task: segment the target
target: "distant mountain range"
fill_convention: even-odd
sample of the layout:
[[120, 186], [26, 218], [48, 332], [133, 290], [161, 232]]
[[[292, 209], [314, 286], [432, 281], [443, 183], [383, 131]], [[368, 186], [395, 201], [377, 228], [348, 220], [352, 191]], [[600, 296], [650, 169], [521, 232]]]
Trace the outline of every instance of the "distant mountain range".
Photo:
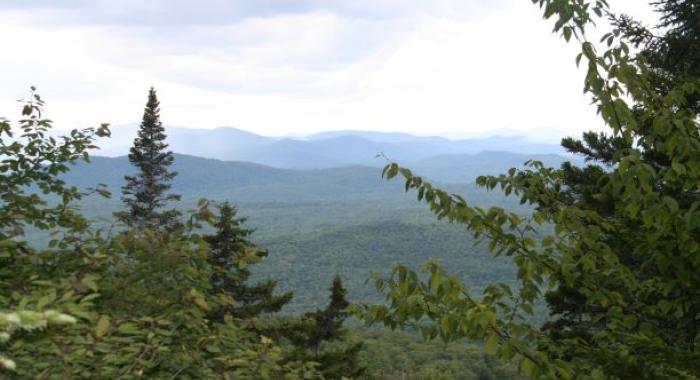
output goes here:
[[[240, 202], [269, 202], [382, 201], [400, 199], [403, 187], [400, 181], [385, 182], [381, 180], [381, 169], [390, 159], [411, 168], [415, 173], [455, 191], [472, 189], [475, 178], [480, 175], [505, 173], [511, 167], [521, 168], [527, 160], [537, 160], [554, 167], [573, 158], [562, 154], [560, 146], [533, 142], [521, 136], [453, 140], [441, 137], [424, 137], [407, 134], [360, 131], [343, 131], [325, 132], [295, 139], [266, 137], [234, 128], [200, 129], [169, 127], [167, 131], [170, 148], [177, 154], [173, 169], [179, 172], [173, 184], [174, 190], [186, 198], [234, 199]], [[80, 164], [65, 176], [68, 182], [83, 188], [105, 183], [114, 194], [120, 193], [124, 175], [134, 172], [125, 155], [133, 142], [137, 125], [112, 127], [112, 137], [98, 142], [102, 149], [90, 164]], [[380, 153], [387, 157], [377, 158]]]
[[[287, 169], [319, 169], [355, 165], [381, 167], [387, 161], [377, 158], [377, 154], [383, 154], [392, 160], [411, 165], [420, 164], [424, 160], [429, 160], [425, 167], [433, 167], [436, 161], [466, 159], [473, 155], [488, 151], [497, 151], [528, 155], [564, 155], [563, 149], [558, 145], [533, 141], [524, 136], [494, 136], [482, 138], [454, 140], [435, 136], [418, 136], [402, 133], [389, 133], [365, 131], [342, 131], [324, 132], [300, 138], [277, 138], [264, 136], [234, 128], [199, 129], [176, 127], [166, 127], [170, 147], [175, 153], [229, 161], [243, 161]], [[98, 154], [113, 157], [127, 154], [137, 131], [137, 125], [112, 126], [112, 138], [98, 142], [102, 149]]]
[[[215, 199], [234, 199], [239, 202], [338, 202], [398, 200], [403, 192], [403, 183], [399, 181], [386, 182], [381, 179], [381, 169], [374, 167], [356, 165], [333, 168], [300, 170], [277, 168], [249, 162], [226, 161], [176, 154], [172, 169], [179, 172], [173, 183], [173, 190], [188, 199], [205, 197]], [[472, 191], [474, 179], [481, 174], [501, 174], [511, 167], [521, 167], [526, 160], [535, 158], [555, 167], [564, 161], [563, 157], [555, 155], [530, 155], [514, 153], [489, 151], [474, 155], [451, 155], [437, 156], [417, 162], [411, 166], [415, 173], [452, 191]], [[105, 184], [113, 194], [119, 194], [124, 182], [124, 175], [132, 174], [135, 170], [126, 156], [114, 157], [96, 157], [91, 158], [91, 163], [80, 163], [62, 177], [70, 184], [83, 188], [92, 187], [100, 183]]]
[[[329, 169], [297, 170], [276, 168], [248, 162], [231, 162], [177, 154], [172, 169], [179, 172], [173, 182], [173, 191], [188, 199], [206, 198], [215, 199], [231, 199], [237, 202], [312, 202], [374, 200], [401, 197], [401, 187], [398, 182], [390, 183], [381, 180], [379, 168], [352, 166]], [[113, 157], [92, 157], [90, 163], [79, 163], [62, 177], [66, 182], [79, 188], [93, 187], [100, 183], [105, 184], [112, 193], [118, 195], [124, 183], [124, 175], [133, 174], [135, 169], [125, 156]]]

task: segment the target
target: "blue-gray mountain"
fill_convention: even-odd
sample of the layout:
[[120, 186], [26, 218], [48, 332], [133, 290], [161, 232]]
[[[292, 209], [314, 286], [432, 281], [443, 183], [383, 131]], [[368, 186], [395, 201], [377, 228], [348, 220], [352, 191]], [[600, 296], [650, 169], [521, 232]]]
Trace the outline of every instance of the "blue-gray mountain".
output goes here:
[[[434, 136], [416, 136], [408, 134], [361, 131], [343, 131], [325, 132], [300, 138], [279, 138], [267, 137], [234, 128], [198, 129], [175, 127], [167, 127], [168, 141], [172, 150], [177, 153], [230, 161], [246, 161], [280, 168], [295, 169], [319, 169], [353, 165], [360, 165], [378, 167], [383, 166], [385, 161], [376, 157], [381, 153], [393, 160], [411, 165], [418, 164], [423, 160], [445, 155], [471, 155], [487, 151], [501, 151], [524, 154], [565, 154], [558, 145], [537, 142], [523, 136], [494, 136], [485, 138], [453, 140]], [[127, 154], [137, 130], [136, 125], [126, 125], [112, 127], [112, 138], [101, 142], [102, 150], [101, 154], [107, 156], [118, 156]]]
[[[403, 194], [402, 186], [398, 181], [389, 182], [381, 180], [381, 169], [377, 167], [356, 165], [322, 169], [284, 169], [248, 162], [226, 161], [176, 154], [173, 169], [179, 173], [173, 182], [173, 191], [188, 199], [204, 197], [214, 199], [231, 199], [240, 202], [305, 202], [395, 200]], [[450, 155], [436, 156], [416, 162], [412, 166], [415, 172], [454, 191], [465, 191], [474, 188], [473, 183], [477, 175], [502, 173], [511, 167], [521, 167], [528, 159], [538, 159], [555, 166], [564, 161], [565, 157], [554, 155], [532, 155], [503, 152], [484, 152], [474, 155]], [[133, 173], [135, 169], [129, 163], [126, 157], [98, 157], [93, 157], [90, 164], [81, 163], [64, 176], [67, 182], [80, 188], [92, 187], [100, 183], [105, 184], [113, 194], [118, 194], [124, 183], [124, 175]]]

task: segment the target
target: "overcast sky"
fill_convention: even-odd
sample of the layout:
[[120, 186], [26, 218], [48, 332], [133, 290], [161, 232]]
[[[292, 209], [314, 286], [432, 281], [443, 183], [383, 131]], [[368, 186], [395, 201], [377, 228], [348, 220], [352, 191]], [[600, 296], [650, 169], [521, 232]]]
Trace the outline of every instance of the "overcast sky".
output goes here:
[[[165, 124], [201, 128], [231, 126], [267, 135], [280, 135], [342, 129], [397, 131], [425, 134], [467, 135], [482, 131], [518, 130], [545, 133], [556, 129], [568, 134], [601, 127], [587, 98], [582, 95], [582, 73], [574, 65], [576, 50], [551, 33], [552, 23], [543, 21], [539, 9], [526, 0], [120, 0], [0, 0], [0, 115], [16, 120], [19, 109], [14, 101], [26, 95], [29, 85], [36, 85], [47, 102], [47, 114], [61, 128], [85, 127], [106, 121], [115, 125], [140, 121], [148, 87], [155, 86], [161, 99], [162, 119]], [[613, 8], [652, 20], [644, 0], [611, 0]]]

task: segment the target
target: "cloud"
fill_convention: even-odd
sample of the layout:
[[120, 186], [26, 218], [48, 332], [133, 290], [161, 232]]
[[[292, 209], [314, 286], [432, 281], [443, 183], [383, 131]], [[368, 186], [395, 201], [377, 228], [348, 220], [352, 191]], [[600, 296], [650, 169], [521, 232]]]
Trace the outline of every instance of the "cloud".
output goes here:
[[13, 116], [13, 99], [19, 98], [30, 84], [36, 85], [49, 102], [49, 114], [62, 127], [93, 125], [99, 122], [127, 123], [139, 120], [147, 88], [153, 84], [159, 89], [165, 123], [197, 127], [230, 125], [265, 134], [281, 134], [336, 129], [394, 130], [421, 133], [459, 133], [506, 128], [526, 130], [546, 127], [576, 132], [601, 126], [581, 92], [582, 76], [572, 63], [576, 52], [551, 33], [551, 25], [541, 20], [540, 10], [523, 0], [475, 1], [394, 1], [386, 0], [332, 1], [119, 1], [38, 1], [10, 2], [0, 0], [0, 14], [6, 22], [0, 25], [0, 43], [6, 53], [0, 64], [0, 115]]
[[[122, 0], [117, 2], [108, 0], [72, 0], [62, 1], [40, 0], [0, 0], [0, 9], [21, 10], [31, 10], [37, 18], [55, 24], [79, 24], [131, 26], [202, 25], [227, 25], [249, 18], [262, 18], [288, 14], [323, 12], [335, 13], [347, 18], [382, 19], [394, 19], [417, 15], [436, 17], [465, 17], [474, 14], [478, 8], [490, 9], [503, 3], [503, 0], [372, 0], [337, 1], [317, 0], [201, 0], [195, 2], [188, 0]], [[59, 17], [46, 17], [52, 15]]]

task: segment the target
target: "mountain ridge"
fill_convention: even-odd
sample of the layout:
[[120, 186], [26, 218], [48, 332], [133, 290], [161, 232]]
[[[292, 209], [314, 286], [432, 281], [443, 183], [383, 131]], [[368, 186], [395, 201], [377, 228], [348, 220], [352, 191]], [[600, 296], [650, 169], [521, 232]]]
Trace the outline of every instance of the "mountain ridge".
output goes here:
[[[180, 193], [185, 198], [208, 197], [224, 199], [229, 198], [247, 202], [319, 202], [345, 200], [349, 201], [366, 200], [390, 200], [398, 198], [404, 193], [401, 181], [382, 181], [380, 167], [354, 164], [328, 168], [298, 169], [280, 168], [252, 162], [231, 161], [176, 154], [172, 170], [179, 172], [173, 181], [173, 191]], [[474, 179], [479, 175], [504, 173], [509, 167], [522, 167], [524, 162], [531, 158], [537, 159], [542, 157], [504, 152], [492, 152], [479, 155], [454, 155], [438, 156], [421, 164], [409, 165], [415, 173], [440, 186], [455, 190], [473, 188]], [[130, 175], [136, 170], [129, 162], [127, 156], [111, 157], [93, 156], [90, 163], [78, 163], [62, 177], [67, 183], [82, 188], [93, 187], [100, 183], [105, 184], [112, 193], [118, 194], [124, 183], [123, 175]], [[553, 155], [545, 156], [549, 164], [556, 165], [566, 161], [564, 157]]]
[[[301, 138], [264, 136], [232, 127], [220, 127], [212, 129], [199, 129], [179, 127], [166, 127], [170, 149], [181, 154], [231, 161], [248, 161], [275, 167], [291, 169], [311, 169], [328, 168], [351, 165], [383, 166], [384, 162], [375, 158], [382, 153], [393, 160], [411, 164], [435, 156], [449, 154], [475, 154], [488, 150], [504, 151], [521, 154], [535, 154], [550, 153], [564, 155], [564, 151], [560, 146], [531, 140], [524, 136], [503, 136], [453, 140], [438, 136], [419, 136], [398, 132], [352, 131], [331, 131], [314, 134]], [[131, 124], [112, 127], [112, 137], [98, 142], [102, 146], [101, 155], [114, 157], [127, 154], [139, 127]]]

